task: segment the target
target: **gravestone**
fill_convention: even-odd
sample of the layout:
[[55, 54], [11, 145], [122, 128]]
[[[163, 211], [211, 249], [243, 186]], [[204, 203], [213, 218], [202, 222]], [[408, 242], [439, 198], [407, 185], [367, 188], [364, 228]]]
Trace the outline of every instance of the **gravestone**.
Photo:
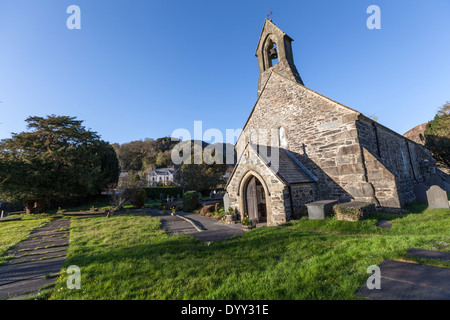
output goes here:
[[447, 192], [443, 190], [443, 189], [436, 185], [434, 185], [429, 188], [427, 192], [426, 191], [429, 207], [429, 209], [450, 209], [449, 202], [447, 194]]
[[225, 193], [224, 198], [223, 196], [224, 209], [227, 214], [229, 211], [230, 205], [229, 201], [229, 197], [228, 193]]
[[181, 199], [181, 198], [180, 194], [177, 194], [177, 201], [180, 201]]
[[200, 192], [198, 192], [198, 201], [201, 201], [202, 199], [202, 193]]
[[175, 199], [174, 199], [173, 195], [170, 199], [170, 202], [173, 203]]
[[428, 189], [428, 188], [425, 184], [421, 183], [419, 183], [413, 187], [413, 191], [415, 195], [416, 199], [416, 201], [422, 203], [426, 203], [428, 202], [426, 193]]
[[213, 191], [210, 191], [210, 199], [214, 199], [214, 195]]

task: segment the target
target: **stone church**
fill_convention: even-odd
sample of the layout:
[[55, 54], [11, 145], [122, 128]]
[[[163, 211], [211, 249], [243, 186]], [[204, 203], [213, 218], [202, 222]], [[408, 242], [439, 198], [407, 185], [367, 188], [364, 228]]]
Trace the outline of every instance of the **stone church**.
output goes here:
[[[377, 207], [387, 212], [402, 212], [406, 204], [415, 200], [413, 186], [419, 183], [427, 183], [436, 170], [436, 162], [424, 147], [385, 127], [357, 111], [330, 99], [306, 87], [294, 63], [291, 38], [270, 20], [266, 19], [256, 51], [259, 65], [259, 80], [257, 100], [235, 146], [238, 160], [226, 186], [231, 206], [242, 216], [245, 212], [253, 220], [266, 223], [270, 226], [283, 224], [287, 221], [299, 218], [307, 213], [306, 203], [322, 200], [357, 201], [376, 203]], [[266, 134], [264, 140], [258, 132]]]

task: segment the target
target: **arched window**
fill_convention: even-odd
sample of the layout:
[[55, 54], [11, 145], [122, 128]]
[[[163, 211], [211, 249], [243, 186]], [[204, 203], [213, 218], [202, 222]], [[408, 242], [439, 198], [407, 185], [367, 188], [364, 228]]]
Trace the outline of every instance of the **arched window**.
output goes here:
[[280, 127], [279, 130], [279, 146], [282, 148], [287, 148], [288, 142], [287, 144], [287, 140], [286, 133], [284, 127]]

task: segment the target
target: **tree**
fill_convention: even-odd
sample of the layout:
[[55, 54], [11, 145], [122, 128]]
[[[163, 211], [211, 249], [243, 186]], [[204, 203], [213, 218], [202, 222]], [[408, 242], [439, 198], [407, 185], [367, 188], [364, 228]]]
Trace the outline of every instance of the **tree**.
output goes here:
[[208, 144], [202, 141], [202, 156], [202, 163], [198, 164], [194, 163], [195, 154], [194, 141], [188, 141], [182, 143], [190, 143], [191, 147], [191, 159], [190, 164], [183, 163], [176, 173], [176, 179], [180, 182], [181, 186], [187, 190], [206, 191], [215, 188], [224, 182], [223, 177], [226, 171], [227, 167], [225, 163], [225, 157], [223, 151], [223, 146], [217, 148], [219, 153], [216, 159], [221, 159], [222, 164], [218, 163], [212, 163], [211, 159], [215, 159], [215, 149], [210, 151], [206, 151]]
[[75, 117], [50, 115], [46, 118], [38, 117], [30, 117], [26, 119], [28, 132], [13, 133], [12, 138], [0, 140], [0, 196], [23, 201], [27, 212], [41, 213], [48, 205], [74, 197], [86, 197], [98, 195], [109, 184], [117, 182], [119, 172], [118, 161], [114, 150], [110, 144], [101, 140], [97, 133], [88, 130]]
[[425, 132], [425, 145], [431, 152], [433, 156], [437, 161], [439, 163], [445, 166], [450, 167], [450, 102], [448, 102], [440, 108], [439, 108], [434, 120], [428, 123]]

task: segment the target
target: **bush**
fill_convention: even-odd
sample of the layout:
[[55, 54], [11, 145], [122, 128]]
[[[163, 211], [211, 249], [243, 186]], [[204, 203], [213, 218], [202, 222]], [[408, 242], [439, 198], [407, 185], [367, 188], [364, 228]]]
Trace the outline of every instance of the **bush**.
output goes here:
[[333, 209], [336, 214], [337, 219], [339, 220], [352, 221], [356, 221], [361, 220], [367, 218], [370, 214], [375, 213], [375, 204], [371, 203], [355, 202], [350, 202], [348, 203], [338, 204], [333, 207]]
[[185, 193], [183, 197], [183, 211], [187, 212], [191, 212], [195, 210], [197, 208], [198, 202], [198, 193], [195, 191], [189, 191]]
[[143, 208], [145, 204], [146, 197], [146, 193], [144, 189], [140, 188], [135, 191], [131, 199], [131, 203], [134, 207], [139, 208]]

